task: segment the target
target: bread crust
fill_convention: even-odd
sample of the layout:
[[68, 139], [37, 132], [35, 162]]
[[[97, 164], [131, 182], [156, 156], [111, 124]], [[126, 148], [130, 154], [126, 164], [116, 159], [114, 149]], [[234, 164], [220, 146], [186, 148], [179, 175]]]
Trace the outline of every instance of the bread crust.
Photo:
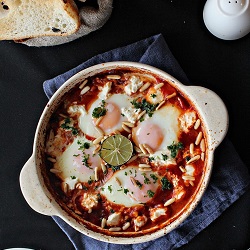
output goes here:
[[[79, 28], [81, 24], [78, 8], [73, 0], [33, 0], [26, 3], [26, 0], [13, 0], [9, 2], [9, 0], [5, 0], [0, 6], [2, 8], [0, 14], [0, 40], [22, 40], [36, 37], [49, 36], [67, 36], [75, 33]], [[4, 12], [8, 13], [5, 16], [1, 15]], [[28, 10], [23, 7], [27, 6], [29, 3]], [[3, 3], [8, 7], [3, 8]], [[32, 9], [33, 7], [35, 8], [39, 7], [41, 9]], [[38, 29], [39, 25], [41, 26], [41, 29]], [[29, 11], [28, 14], [24, 11]], [[32, 3], [34, 6], [30, 6]], [[37, 11], [38, 15], [35, 15]], [[33, 14], [33, 20], [31, 19]]]

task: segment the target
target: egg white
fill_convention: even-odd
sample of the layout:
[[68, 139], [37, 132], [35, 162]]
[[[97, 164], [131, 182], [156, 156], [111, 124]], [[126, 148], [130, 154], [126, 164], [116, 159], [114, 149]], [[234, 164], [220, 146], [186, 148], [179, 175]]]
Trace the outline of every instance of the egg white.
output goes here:
[[[157, 189], [160, 184], [158, 175], [152, 171], [146, 172], [142, 172], [138, 170], [138, 167], [134, 166], [130, 166], [125, 169], [117, 171], [105, 184], [101, 189], [100, 193], [106, 197], [109, 201], [129, 207], [145, 203], [151, 199], [146, 191], [150, 190], [155, 193]], [[131, 177], [138, 181], [142, 184], [141, 188], [138, 186], [133, 184], [130, 177]], [[153, 179], [150, 175], [153, 175], [158, 178], [157, 180]], [[147, 184], [145, 182], [145, 178], [149, 178]], [[119, 180], [117, 182], [116, 178]]]
[[[92, 137], [97, 138], [101, 135], [99, 131], [95, 128], [94, 121], [92, 117], [93, 110], [97, 107], [100, 107], [102, 103], [102, 100], [98, 99], [91, 105], [90, 109], [86, 112], [82, 112], [79, 118], [79, 126], [82, 131], [87, 135]], [[123, 94], [114, 94], [105, 100], [107, 106], [108, 103], [113, 103], [119, 107], [120, 111], [121, 111], [123, 107], [127, 107], [132, 105], [129, 103], [133, 100], [129, 97]], [[107, 135], [117, 130], [121, 130], [122, 128], [122, 122], [126, 120], [127, 120], [127, 118], [121, 115], [120, 116], [119, 120], [117, 124], [111, 128], [103, 130], [106, 136]]]
[[[170, 151], [166, 148], [174, 142], [178, 142], [178, 137], [181, 131], [180, 126], [179, 117], [181, 113], [179, 109], [171, 105], [166, 105], [153, 113], [152, 117], [149, 117], [140, 123], [138, 125], [134, 130], [133, 133], [133, 137], [136, 141], [136, 134], [139, 128], [144, 129], [145, 129], [149, 128], [151, 124], [156, 125], [159, 127], [163, 135], [163, 139], [157, 150], [152, 154], [150, 154], [150, 157], [153, 157], [155, 161], [158, 159], [158, 161], [162, 158], [162, 154], [164, 154], [168, 155], [168, 161], [172, 163], [175, 162], [171, 159], [170, 155]], [[150, 134], [148, 133], [150, 140], [154, 140], [154, 138], [150, 138]], [[166, 163], [165, 160], [163, 163], [167, 164]], [[138, 142], [141, 143], [145, 143], [143, 142]]]
[[[54, 168], [60, 171], [57, 175], [63, 180], [68, 180], [72, 179], [76, 181], [84, 182], [88, 182], [90, 179], [94, 181], [94, 168], [101, 165], [101, 160], [98, 154], [94, 155], [92, 154], [95, 149], [93, 143], [85, 138], [80, 137], [76, 137], [71, 145], [70, 144], [62, 154], [56, 157], [56, 161], [54, 164]], [[84, 150], [85, 154], [89, 157], [89, 166], [85, 166], [83, 162], [82, 163], [83, 157], [82, 149], [78, 149], [85, 142], [89, 143], [90, 147]]]

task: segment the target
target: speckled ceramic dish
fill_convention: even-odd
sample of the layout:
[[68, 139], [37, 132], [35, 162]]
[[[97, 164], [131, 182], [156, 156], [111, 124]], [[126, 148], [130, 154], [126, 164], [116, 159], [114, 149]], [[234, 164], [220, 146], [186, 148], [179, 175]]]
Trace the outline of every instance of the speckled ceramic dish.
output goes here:
[[[110, 62], [93, 66], [78, 73], [65, 82], [53, 96], [46, 106], [38, 124], [34, 141], [33, 154], [24, 166], [20, 175], [20, 183], [22, 192], [28, 204], [36, 211], [42, 214], [52, 216], [58, 216], [75, 229], [84, 234], [101, 241], [119, 244], [133, 244], [152, 240], [161, 237], [174, 229], [187, 218], [199, 202], [205, 191], [210, 179], [213, 165], [214, 151], [224, 138], [228, 128], [228, 114], [225, 106], [221, 99], [211, 90], [198, 86], [185, 86], [169, 74], [151, 66], [132, 62]], [[105, 162], [108, 173], [100, 183], [99, 177], [95, 175], [96, 179], [86, 186], [83, 181], [74, 184], [73, 190], [65, 190], [66, 194], [54, 191], [52, 181], [53, 175], [62, 172], [55, 163], [58, 158], [48, 163], [46, 159], [52, 160], [46, 154], [46, 142], [52, 115], [56, 113], [67, 93], [77, 90], [82, 96], [102, 79], [109, 79], [106, 83], [111, 81], [114, 94], [119, 94], [121, 86], [131, 84], [131, 77], [134, 73], [146, 85], [145, 77], [140, 78], [143, 73], [155, 81], [151, 85], [154, 91], [162, 86], [161, 95], [165, 98], [163, 104], [157, 103], [154, 107], [157, 111], [167, 100], [168, 104], [164, 109], [169, 110], [177, 105], [180, 109], [185, 101], [189, 110], [195, 110], [194, 121], [183, 135], [193, 134], [193, 141], [186, 140], [181, 146], [182, 154], [182, 160], [174, 159], [163, 173], [160, 163], [152, 160], [158, 157], [150, 157], [154, 154], [143, 144], [148, 151], [143, 155], [136, 155], [133, 165], [125, 165], [134, 175], [129, 177], [132, 184], [140, 183], [145, 186], [154, 181], [149, 178], [157, 176], [154, 183], [158, 183], [160, 188], [156, 187], [155, 191], [149, 190], [143, 197], [147, 199], [141, 202], [133, 198], [135, 192], [126, 187], [128, 179], [122, 179], [121, 174], [124, 168], [116, 168], [114, 173]], [[128, 192], [133, 202], [127, 207], [117, 201], [109, 197], [112, 185], [114, 194], [123, 189], [124, 200]], [[84, 191], [92, 189], [99, 192], [96, 204], [86, 210]], [[139, 93], [141, 100], [144, 95], [153, 99], [157, 95], [144, 87], [144, 89], [128, 90], [126, 98], [135, 98], [135, 91]], [[66, 196], [73, 192], [78, 192], [81, 196], [80, 208], [74, 204], [70, 206], [63, 201], [72, 199]], [[195, 176], [191, 176], [196, 166], [192, 163], [201, 160], [202, 169], [199, 173], [199, 181]], [[121, 189], [114, 190], [115, 183], [107, 185], [107, 192], [103, 191], [109, 180], [114, 176]], [[189, 192], [177, 193], [180, 189], [177, 183], [182, 183], [181, 190], [193, 190], [189, 197], [185, 194]], [[170, 181], [170, 191], [162, 185], [167, 176]], [[166, 197], [159, 202], [159, 197], [153, 202], [153, 196], [157, 197], [157, 192]], [[139, 119], [136, 124], [122, 123], [134, 127], [146, 121]], [[183, 193], [187, 197], [185, 205], [180, 206]], [[182, 125], [188, 122], [183, 114], [177, 119], [183, 121]], [[145, 178], [144, 183], [137, 180], [139, 173]], [[120, 132], [125, 136], [132, 137], [127, 134], [130, 129], [122, 127], [127, 131]], [[87, 78], [89, 86], [83, 90], [83, 83]], [[197, 120], [199, 120], [202, 131], [196, 130]], [[114, 211], [121, 221], [114, 222]], [[94, 216], [100, 217], [101, 222], [94, 222]], [[67, 128], [69, 121], [59, 123]], [[143, 192], [143, 188], [138, 185], [138, 192]], [[151, 113], [144, 119], [150, 121]], [[71, 179], [77, 179], [75, 175], [71, 174]], [[168, 85], [164, 90], [162, 82]], [[111, 208], [112, 212], [107, 211], [107, 207]], [[94, 138], [88, 140], [92, 144]], [[152, 172], [148, 174], [148, 166]], [[132, 103], [138, 102], [137, 97]], [[162, 154], [164, 161], [167, 156]], [[163, 136], [170, 136], [166, 132]], [[136, 165], [140, 167], [135, 171]], [[78, 186], [80, 190], [74, 191]], [[194, 169], [188, 174], [189, 169]], [[144, 207], [140, 211], [139, 206]], [[136, 207], [136, 211], [130, 212]], [[105, 88], [101, 86], [98, 90]], [[157, 114], [152, 115], [156, 118]], [[123, 173], [127, 176], [128, 172]]]

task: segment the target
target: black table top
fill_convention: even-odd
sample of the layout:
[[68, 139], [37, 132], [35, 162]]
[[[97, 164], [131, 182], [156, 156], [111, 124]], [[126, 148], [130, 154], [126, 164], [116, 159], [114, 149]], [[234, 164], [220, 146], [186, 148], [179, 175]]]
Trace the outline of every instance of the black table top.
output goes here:
[[[1, 147], [0, 152], [0, 191], [1, 195], [0, 218], [0, 249], [14, 247], [22, 247], [51, 250], [56, 249], [74, 249], [72, 244], [51, 218], [37, 213], [30, 208], [22, 196], [19, 185], [19, 176], [21, 169], [32, 153], [32, 144], [37, 123], [47, 100], [42, 87], [43, 82], [74, 67], [95, 55], [115, 48], [129, 44], [156, 34], [162, 33], [172, 52], [192, 83], [212, 89], [223, 99], [228, 109], [230, 118], [230, 125], [228, 135], [242, 159], [250, 170], [249, 146], [250, 132], [249, 128], [250, 120], [250, 34], [243, 38], [235, 41], [223, 41], [210, 34], [204, 25], [202, 15], [205, 0], [200, 1], [160, 0], [149, 1], [137, 0], [128, 0], [124, 1], [114, 1], [112, 16], [101, 29], [70, 43], [54, 47], [31, 48], [11, 41], [0, 41], [0, 117], [1, 121], [0, 138]], [[181, 249], [185, 250], [192, 249], [250, 249], [250, 192], [249, 190], [217, 219]]]

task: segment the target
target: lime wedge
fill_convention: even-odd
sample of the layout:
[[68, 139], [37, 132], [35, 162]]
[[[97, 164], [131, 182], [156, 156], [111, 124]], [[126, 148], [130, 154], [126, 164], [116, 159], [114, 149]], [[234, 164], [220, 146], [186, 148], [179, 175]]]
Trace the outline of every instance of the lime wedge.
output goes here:
[[100, 157], [107, 163], [113, 166], [118, 166], [123, 164], [127, 162], [131, 157], [133, 153], [133, 146], [131, 141], [124, 136], [119, 134], [115, 135], [113, 135], [104, 140], [101, 146], [100, 153]]

